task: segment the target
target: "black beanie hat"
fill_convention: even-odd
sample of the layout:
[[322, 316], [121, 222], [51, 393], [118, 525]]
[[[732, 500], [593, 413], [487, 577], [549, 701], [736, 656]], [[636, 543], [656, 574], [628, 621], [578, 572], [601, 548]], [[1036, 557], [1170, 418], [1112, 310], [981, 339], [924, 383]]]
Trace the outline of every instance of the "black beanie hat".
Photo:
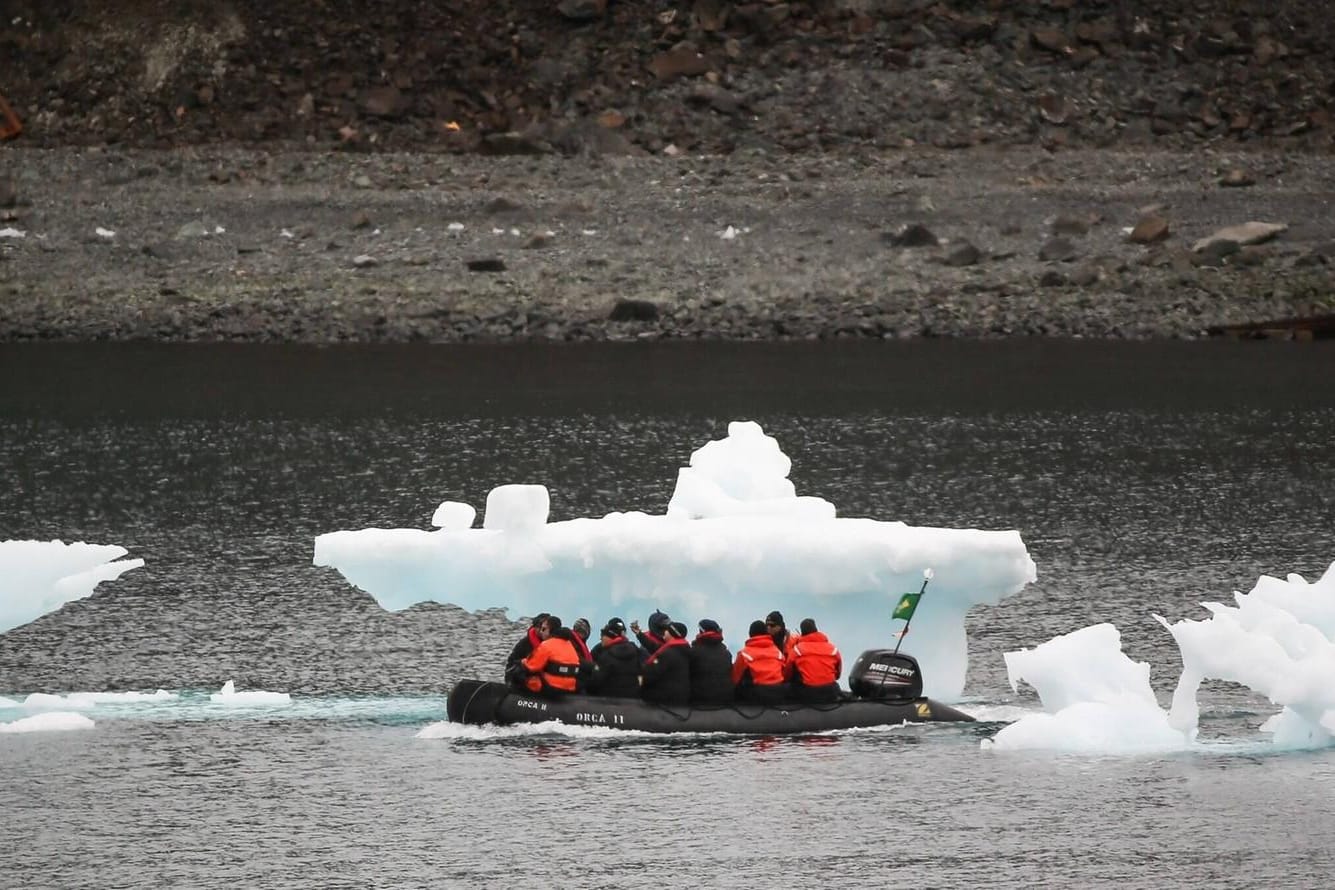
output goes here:
[[602, 630], [603, 635], [615, 637], [624, 635], [626, 630], [626, 626], [623, 620], [618, 617], [612, 617], [606, 624]]
[[754, 637], [755, 636], [766, 634], [766, 626], [764, 622], [759, 620], [756, 620], [751, 623], [749, 630], [749, 635]]
[[722, 629], [718, 622], [712, 619], [707, 618], [699, 620], [698, 626], [701, 632], [710, 632], [722, 634]]
[[804, 618], [800, 624], [800, 631], [802, 635], [813, 633], [817, 631], [817, 626], [813, 619], [809, 618]]
[[677, 638], [683, 638], [687, 635], [688, 631], [687, 625], [681, 622], [671, 622], [668, 626], [673, 636]]
[[770, 612], [766, 617], [766, 622], [782, 626], [786, 626], [781, 612], [776, 610]]
[[659, 634], [666, 630], [671, 620], [667, 614], [660, 611], [655, 611], [649, 616], [648, 623], [648, 628], [651, 632]]

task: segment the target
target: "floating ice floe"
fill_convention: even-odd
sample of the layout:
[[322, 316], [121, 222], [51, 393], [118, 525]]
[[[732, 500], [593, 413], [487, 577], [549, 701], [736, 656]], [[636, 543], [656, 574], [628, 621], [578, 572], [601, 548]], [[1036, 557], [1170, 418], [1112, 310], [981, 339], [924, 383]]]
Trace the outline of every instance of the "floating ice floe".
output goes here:
[[1324, 746], [1335, 739], [1335, 562], [1317, 582], [1309, 583], [1301, 575], [1291, 574], [1285, 580], [1263, 575], [1248, 594], [1234, 593], [1234, 607], [1210, 601], [1202, 604], [1212, 615], [1204, 621], [1182, 620], [1171, 624], [1160, 615], [1153, 616], [1173, 635], [1182, 653], [1183, 671], [1172, 698], [1171, 723], [1183, 732], [1194, 732], [1199, 717], [1196, 696], [1200, 683], [1207, 679], [1238, 682], [1264, 695], [1283, 710], [1262, 727], [1280, 747]]
[[95, 232], [96, 236], [105, 239], [113, 239], [116, 235], [116, 231], [100, 227], [96, 227]]
[[1025, 650], [1004, 655], [1013, 688], [1023, 681], [1037, 689], [1046, 712], [1028, 715], [1003, 728], [983, 746], [998, 750], [1035, 749], [1107, 753], [1133, 753], [1187, 749], [1197, 744], [1199, 718], [1198, 691], [1204, 679], [1237, 682], [1263, 695], [1282, 709], [1261, 727], [1277, 749], [1324, 747], [1335, 742], [1335, 592], [1335, 567], [1333, 563], [1318, 582], [1310, 583], [1295, 573], [1284, 581], [1264, 575], [1249, 594], [1234, 593], [1235, 607], [1209, 602], [1201, 604], [1212, 614], [1207, 620], [1183, 620], [1173, 623], [1154, 615], [1178, 642], [1183, 668], [1168, 711], [1161, 708], [1149, 684], [1150, 665], [1131, 662], [1121, 651], [1118, 629], [1107, 623], [1088, 627]]
[[48, 712], [21, 718], [11, 722], [0, 722], [0, 734], [84, 730], [94, 729], [95, 722], [83, 714], [64, 712]]
[[0, 540], [0, 633], [30, 622], [66, 603], [89, 596], [100, 582], [114, 580], [125, 572], [145, 565], [142, 559], [120, 560], [128, 552], [125, 548], [113, 545], [34, 541]]
[[0, 238], [21, 239], [26, 237], [26, 233], [15, 228], [11, 227], [0, 229]]
[[234, 681], [229, 680], [223, 686], [219, 692], [210, 694], [210, 702], [231, 706], [249, 706], [271, 707], [291, 705], [291, 696], [287, 693], [256, 690], [237, 691]]
[[[155, 692], [77, 692], [61, 695], [57, 694], [37, 693], [30, 694], [20, 703], [13, 703], [9, 706], [20, 707], [27, 711], [91, 710], [100, 706], [148, 703], [159, 703], [178, 699], [178, 694], [158, 688]], [[3, 701], [0, 701], [0, 707], [6, 707]]]
[[888, 617], [901, 594], [919, 589], [926, 567], [936, 574], [916, 613], [904, 649], [920, 658], [930, 696], [955, 701], [962, 691], [967, 665], [966, 611], [980, 603], [995, 604], [1035, 579], [1035, 567], [1017, 531], [911, 527], [901, 522], [836, 517], [835, 506], [822, 498], [798, 495], [788, 476], [792, 462], [756, 423], [730, 423], [727, 438], [701, 447], [681, 471], [665, 515], [614, 512], [602, 517], [548, 522], [550, 495], [543, 485], [502, 485], [489, 492], [482, 528], [472, 528], [476, 513], [470, 505], [447, 501], [434, 512], [435, 531], [402, 528], [335, 531], [315, 539], [314, 564], [333, 567], [391, 611], [425, 601], [451, 603], [472, 611], [503, 606], [514, 618], [550, 611], [570, 622], [582, 616], [599, 623], [615, 615], [630, 621], [660, 609], [689, 624], [707, 616], [723, 623], [727, 640], [739, 646], [751, 622], [778, 608], [792, 627], [811, 616], [851, 661], [861, 650], [892, 645], [900, 625]]
[[1016, 689], [1022, 680], [1037, 690], [1046, 712], [1025, 716], [1000, 730], [984, 747], [1000, 750], [1043, 749], [1087, 753], [1116, 752], [1120, 753], [1172, 751], [1187, 747], [1191, 739], [1170, 725], [1167, 714], [1160, 709], [1149, 682], [1150, 665], [1132, 662], [1121, 652], [1120, 632], [1111, 624], [1098, 624], [1053, 639], [1034, 648], [1004, 654], [1011, 685]]

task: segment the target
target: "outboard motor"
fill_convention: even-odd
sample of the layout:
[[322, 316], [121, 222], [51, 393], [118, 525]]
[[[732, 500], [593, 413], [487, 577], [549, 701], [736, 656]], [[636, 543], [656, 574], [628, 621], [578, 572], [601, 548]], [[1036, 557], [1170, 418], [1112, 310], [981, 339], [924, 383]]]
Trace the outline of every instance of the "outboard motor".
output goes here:
[[912, 700], [921, 697], [923, 685], [921, 671], [916, 659], [909, 655], [888, 649], [866, 650], [856, 659], [849, 676], [849, 685], [853, 694], [861, 698], [877, 700]]

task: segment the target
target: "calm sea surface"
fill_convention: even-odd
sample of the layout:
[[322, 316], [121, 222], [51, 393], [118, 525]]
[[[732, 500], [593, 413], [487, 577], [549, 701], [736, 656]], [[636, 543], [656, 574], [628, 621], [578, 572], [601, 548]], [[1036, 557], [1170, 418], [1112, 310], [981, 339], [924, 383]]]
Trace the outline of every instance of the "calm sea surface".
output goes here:
[[[0, 887], [347, 887], [910, 886], [1327, 887], [1335, 870], [1335, 752], [1271, 753], [1257, 727], [1276, 709], [1245, 688], [1209, 683], [1202, 692], [1202, 752], [1169, 756], [1014, 755], [981, 750], [979, 742], [1037, 703], [1029, 690], [1010, 690], [1001, 654], [1097, 622], [1117, 623], [1128, 656], [1154, 665], [1152, 680], [1164, 704], [1181, 668], [1173, 641], [1149, 616], [1206, 618], [1197, 603], [1249, 589], [1260, 574], [1319, 576], [1335, 558], [1335, 348], [1326, 344], [924, 343], [872, 345], [356, 348], [0, 346], [0, 537], [115, 542], [148, 562], [89, 598], [0, 637], [0, 695], [166, 689], [183, 692], [177, 701], [96, 708], [94, 731], [0, 735]], [[987, 718], [977, 725], [901, 728], [805, 738], [642, 737], [588, 729], [564, 735], [441, 727], [444, 691], [460, 676], [492, 676], [519, 632], [504, 616], [430, 605], [391, 615], [311, 559], [314, 535], [343, 528], [425, 526], [442, 499], [481, 503], [495, 484], [542, 481], [551, 488], [553, 519], [665, 508], [679, 466], [734, 419], [757, 419], [793, 459], [797, 491], [831, 499], [842, 513], [927, 525], [1019, 529], [1039, 567], [1039, 582], [999, 606], [972, 612], [966, 708]], [[211, 707], [206, 696], [231, 678], [242, 688], [291, 692], [295, 706], [275, 711]]]

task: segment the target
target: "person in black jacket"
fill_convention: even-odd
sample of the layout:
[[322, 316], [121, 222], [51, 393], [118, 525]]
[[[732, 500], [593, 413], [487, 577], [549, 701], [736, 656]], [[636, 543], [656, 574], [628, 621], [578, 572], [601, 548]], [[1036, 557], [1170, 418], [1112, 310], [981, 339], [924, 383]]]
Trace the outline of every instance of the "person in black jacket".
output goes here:
[[687, 628], [682, 622], [671, 622], [665, 631], [666, 639], [662, 646], [649, 657], [641, 671], [642, 696], [646, 701], [665, 705], [684, 706], [689, 704], [691, 695], [690, 662], [690, 648], [686, 638]]
[[734, 687], [731, 677], [733, 656], [724, 643], [721, 627], [715, 620], [706, 618], [699, 621], [699, 632], [691, 644], [690, 659], [691, 701], [696, 704], [728, 704], [734, 701]]
[[605, 631], [612, 630], [611, 637], [626, 637], [626, 626], [624, 621], [619, 617], [613, 617], [608, 620], [604, 626], [601, 639], [590, 648], [591, 657], [596, 660], [599, 653], [603, 647], [602, 639], [606, 639], [608, 635]]
[[648, 617], [648, 631], [641, 631], [638, 621], [633, 620], [629, 628], [635, 635], [641, 647], [642, 659], [646, 660], [656, 652], [666, 641], [666, 630], [671, 621], [667, 614], [660, 611], [655, 611]]
[[601, 629], [601, 641], [593, 648], [594, 658], [593, 668], [588, 680], [587, 687], [589, 694], [612, 697], [638, 698], [640, 693], [639, 674], [641, 661], [639, 649], [624, 636], [625, 624], [618, 618], [613, 618]]

